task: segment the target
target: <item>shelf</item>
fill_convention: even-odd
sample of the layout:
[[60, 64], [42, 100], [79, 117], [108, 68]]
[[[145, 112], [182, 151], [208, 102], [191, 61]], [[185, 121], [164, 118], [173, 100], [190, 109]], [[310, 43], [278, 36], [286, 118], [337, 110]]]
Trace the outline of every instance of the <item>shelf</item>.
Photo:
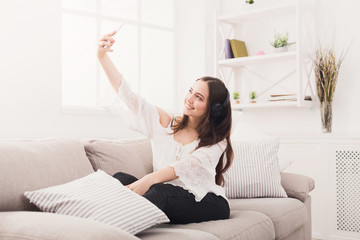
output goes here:
[[[253, 109], [278, 108], [295, 108], [299, 107], [312, 108], [315, 102], [303, 100], [305, 96], [311, 96], [313, 100], [314, 94], [309, 81], [304, 74], [308, 64], [304, 51], [309, 52], [309, 49], [301, 49], [305, 46], [312, 46], [313, 42], [312, 36], [316, 33], [316, 25], [314, 21], [314, 11], [308, 13], [308, 9], [315, 9], [314, 4], [301, 0], [289, 0], [286, 2], [265, 6], [259, 5], [247, 8], [241, 8], [238, 13], [221, 15], [216, 18], [215, 45], [216, 45], [215, 52], [216, 59], [215, 70], [216, 74], [225, 80], [226, 84], [233, 88], [234, 92], [239, 92], [241, 104], [232, 104], [232, 110]], [[275, 53], [271, 48], [266, 48], [267, 53], [264, 55], [251, 55], [247, 57], [225, 59], [225, 43], [224, 39], [242, 39], [247, 43], [251, 44], [248, 49], [261, 49], [265, 47], [266, 35], [270, 34], [272, 28], [277, 29], [286, 29], [290, 28], [296, 38], [296, 49], [292, 49], [288, 52], [279, 52]], [[259, 103], [248, 103], [247, 95], [251, 89], [261, 89], [261, 93], [283, 92], [287, 88], [286, 92], [291, 92], [298, 95], [297, 101], [284, 101], [266, 102], [267, 99], [259, 98]], [[251, 80], [256, 78], [256, 82]]]
[[245, 57], [228, 59], [220, 60], [218, 62], [219, 65], [226, 67], [239, 67], [247, 65], [255, 64], [270, 63], [274, 62], [292, 60], [296, 60], [296, 53], [297, 52], [294, 51], [290, 52], [285, 52], [279, 53], [269, 54], [254, 56]]
[[283, 16], [292, 15], [296, 13], [296, 3], [291, 3], [293, 4], [284, 4], [271, 7], [264, 8], [251, 10], [241, 13], [240, 14], [223, 16], [218, 17], [218, 20], [226, 23], [235, 24], [239, 24], [243, 22], [244, 21], [251, 21], [269, 19], [267, 18]]
[[298, 101], [286, 101], [282, 102], [267, 102], [255, 103], [237, 104], [233, 104], [232, 106], [232, 110], [239, 110], [249, 108], [254, 108], [280, 107], [293, 107], [298, 106], [296, 107], [312, 107], [312, 101], [304, 101], [302, 105], [300, 106]]

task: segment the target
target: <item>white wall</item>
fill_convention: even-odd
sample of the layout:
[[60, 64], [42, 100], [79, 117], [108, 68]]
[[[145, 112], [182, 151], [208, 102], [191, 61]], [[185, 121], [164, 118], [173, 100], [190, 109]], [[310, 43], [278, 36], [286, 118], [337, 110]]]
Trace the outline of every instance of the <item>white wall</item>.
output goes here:
[[[60, 52], [60, 0], [14, 0], [12, 1], [0, 1], [0, 46], [1, 50], [0, 61], [0, 138], [33, 138], [65, 136], [70, 137], [108, 137], [112, 138], [135, 135], [120, 126], [116, 119], [101, 115], [89, 115], [61, 114], [60, 96], [61, 77]], [[357, 106], [359, 101], [357, 95], [360, 83], [357, 78], [358, 65], [357, 54], [360, 49], [359, 30], [350, 27], [360, 20], [356, 10], [360, 8], [360, 3], [355, 0], [342, 1], [338, 0], [319, 0], [320, 10], [317, 17], [321, 27], [318, 38], [326, 42], [331, 42], [334, 35], [336, 51], [340, 53], [341, 49], [346, 49], [353, 39], [350, 51], [343, 62], [335, 95], [333, 114], [333, 134], [358, 134], [360, 130], [360, 110]], [[177, 92], [179, 111], [181, 108], [183, 95], [196, 78], [205, 75], [213, 75], [213, 35], [214, 19], [216, 8], [221, 13], [236, 12], [242, 2], [237, 0], [199, 0], [195, 1], [185, 0], [181, 1], [175, 0], [175, 8], [177, 13], [176, 24], [177, 29], [176, 38], [176, 66]], [[271, 134], [315, 134], [320, 133], [321, 129], [319, 109], [283, 108], [281, 109], [253, 109], [244, 111], [244, 115], [238, 116], [240, 120], [252, 125], [259, 130]], [[266, 0], [257, 0], [257, 4]]]
[[[358, 124], [360, 117], [360, 108], [357, 107], [360, 101], [357, 95], [360, 83], [358, 79], [359, 64], [358, 57], [358, 52], [360, 52], [360, 41], [359, 37], [360, 31], [354, 24], [360, 21], [360, 17], [357, 11], [360, 9], [360, 2], [355, 0], [339, 1], [341, 0], [318, 0], [316, 3], [319, 8], [315, 19], [319, 28], [316, 38], [321, 43], [326, 46], [334, 45], [336, 53], [340, 55], [342, 51], [347, 49], [351, 43], [351, 48], [345, 59], [341, 68], [333, 104], [333, 134], [360, 134], [360, 125]], [[291, 108], [253, 109], [248, 109], [244, 110], [244, 114], [240, 116], [240, 120], [251, 124], [255, 127], [267, 133], [276, 135], [281, 133], [286, 135], [297, 134], [317, 134], [321, 132], [320, 114], [318, 106], [313, 109]], [[220, 14], [226, 14], [235, 13], [243, 6], [245, 1], [229, 0], [222, 0]], [[264, 5], [268, 5], [274, 2], [287, 2], [282, 0], [273, 1], [257, 0], [254, 4]]]
[[176, 63], [176, 76], [178, 85], [178, 111], [181, 111], [183, 104], [182, 100], [186, 92], [196, 79], [204, 75], [205, 73], [205, 22], [205, 12], [204, 8], [206, 0], [197, 0], [199, 1], [185, 0], [180, 1], [175, 0], [175, 8], [177, 13], [176, 20], [176, 39], [175, 43]]

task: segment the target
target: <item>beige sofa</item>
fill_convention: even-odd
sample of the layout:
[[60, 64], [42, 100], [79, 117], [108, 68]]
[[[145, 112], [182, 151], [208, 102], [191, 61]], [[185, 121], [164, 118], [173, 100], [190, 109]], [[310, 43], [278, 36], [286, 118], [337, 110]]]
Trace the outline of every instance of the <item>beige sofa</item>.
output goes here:
[[[99, 167], [111, 174], [117, 171], [124, 171], [129, 172], [140, 177], [147, 172], [151, 171], [151, 150], [149, 141], [136, 139], [132, 141], [80, 141], [69, 139], [48, 139], [50, 140], [6, 141], [0, 141], [0, 239], [35, 239], [39, 240], [66, 239], [83, 240], [92, 239], [109, 240], [119, 239], [172, 240], [203, 239], [214, 240], [218, 239], [225, 240], [235, 239], [248, 240], [271, 240], [275, 239], [298, 240], [311, 240], [311, 199], [308, 194], [314, 187], [313, 180], [304, 176], [282, 172], [282, 184], [290, 198], [231, 199], [231, 219], [181, 225], [162, 224], [146, 230], [134, 236], [121, 230], [96, 221], [57, 214], [39, 212], [22, 194], [27, 190], [34, 190], [67, 182], [88, 175]], [[145, 161], [146, 164], [140, 164], [136, 161]]]

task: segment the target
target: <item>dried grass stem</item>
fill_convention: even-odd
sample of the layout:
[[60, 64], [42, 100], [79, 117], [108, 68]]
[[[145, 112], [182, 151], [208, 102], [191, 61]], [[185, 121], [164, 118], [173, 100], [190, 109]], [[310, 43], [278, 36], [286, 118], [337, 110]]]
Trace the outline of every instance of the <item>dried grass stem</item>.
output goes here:
[[340, 67], [343, 59], [343, 54], [337, 61], [334, 51], [331, 49], [324, 49], [326, 50], [320, 49], [316, 51], [316, 59], [314, 60], [315, 70], [315, 79], [317, 90], [318, 97], [321, 103], [326, 101], [327, 102], [332, 102], [338, 77]]

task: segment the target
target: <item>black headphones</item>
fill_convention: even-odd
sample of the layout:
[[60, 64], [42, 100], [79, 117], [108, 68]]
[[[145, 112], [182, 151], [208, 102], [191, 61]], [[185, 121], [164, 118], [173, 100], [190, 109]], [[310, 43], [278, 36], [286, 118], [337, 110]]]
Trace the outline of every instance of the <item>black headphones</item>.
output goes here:
[[222, 103], [220, 102], [215, 102], [211, 105], [210, 116], [214, 117], [218, 117], [221, 116], [226, 108], [227, 104], [229, 103], [230, 97], [229, 91], [226, 88], [226, 98]]

